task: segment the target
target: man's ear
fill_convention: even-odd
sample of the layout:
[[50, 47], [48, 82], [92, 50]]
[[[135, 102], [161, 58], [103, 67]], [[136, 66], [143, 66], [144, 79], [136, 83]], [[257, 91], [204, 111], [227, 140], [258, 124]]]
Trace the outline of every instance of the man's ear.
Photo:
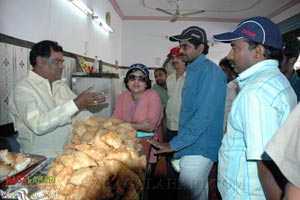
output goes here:
[[264, 59], [265, 59], [264, 56], [265, 49], [263, 45], [258, 44], [255, 48], [255, 58], [259, 60]]
[[202, 42], [199, 46], [198, 44], [197, 50], [198, 48], [200, 52], [203, 53], [205, 46]]
[[41, 56], [37, 56], [36, 61], [37, 66], [38, 65], [42, 65], [44, 61], [42, 57]]

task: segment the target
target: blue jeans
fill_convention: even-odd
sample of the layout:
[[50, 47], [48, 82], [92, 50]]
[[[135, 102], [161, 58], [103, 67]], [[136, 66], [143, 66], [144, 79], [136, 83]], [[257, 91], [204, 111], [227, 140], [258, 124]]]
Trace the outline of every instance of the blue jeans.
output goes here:
[[8, 151], [13, 152], [20, 152], [20, 145], [17, 140], [16, 137], [17, 137], [17, 133], [14, 134], [14, 135], [7, 137], [0, 137], [0, 149], [8, 149]]
[[196, 200], [207, 200], [208, 198], [208, 187], [209, 189], [208, 181], [208, 177], [211, 169], [213, 165], [213, 161], [207, 158], [200, 155], [193, 155], [189, 156], [185, 156], [180, 159], [180, 163], [179, 186], [179, 191], [178, 189], [179, 195], [178, 193], [179, 199], [189, 200], [187, 199]]

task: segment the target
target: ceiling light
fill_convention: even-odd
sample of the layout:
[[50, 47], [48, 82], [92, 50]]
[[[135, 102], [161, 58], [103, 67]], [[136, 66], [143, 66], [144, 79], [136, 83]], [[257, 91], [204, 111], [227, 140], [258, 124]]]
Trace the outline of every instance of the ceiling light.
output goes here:
[[86, 6], [81, 0], [68, 0], [70, 1], [77, 7], [86, 14], [89, 15], [93, 15], [93, 11]]
[[93, 21], [97, 23], [99, 25], [105, 30], [108, 32], [114, 32], [110, 26], [109, 26], [97, 16], [92, 16]]

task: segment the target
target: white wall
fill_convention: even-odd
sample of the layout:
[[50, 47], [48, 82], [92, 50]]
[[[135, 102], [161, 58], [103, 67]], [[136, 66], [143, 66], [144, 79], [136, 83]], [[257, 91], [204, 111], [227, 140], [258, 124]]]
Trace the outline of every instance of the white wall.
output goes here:
[[184, 22], [178, 21], [174, 23], [167, 21], [123, 21], [123, 38], [127, 38], [123, 40], [123, 46], [122, 55], [123, 65], [128, 65], [132, 64], [136, 62], [141, 62], [145, 64], [150, 67], [161, 67], [169, 51], [169, 49], [175, 46], [178, 46], [178, 42], [170, 42], [168, 38], [170, 36], [180, 34], [182, 30], [190, 26], [198, 26], [202, 28], [206, 31], [210, 46], [208, 57], [217, 62], [226, 55], [230, 48], [230, 44], [216, 43], [211, 39], [213, 34], [219, 33], [232, 30], [233, 27], [235, 27], [236, 23], [221, 23], [223, 24], [212, 22]]
[[87, 56], [93, 58], [96, 56], [106, 62], [115, 63], [116, 59], [120, 64], [121, 61], [122, 21], [114, 10], [109, 2], [105, 0], [83, 0], [99, 17], [105, 21], [105, 15], [107, 11], [111, 12], [112, 23], [111, 25], [115, 31], [114, 33], [108, 33], [92, 21], [90, 17], [87, 16], [67, 0], [0, 0], [0, 11], [1, 15], [0, 20], [0, 33], [12, 36], [21, 39], [36, 42], [46, 39], [54, 40], [59, 42], [63, 46], [64, 50], [74, 53]]

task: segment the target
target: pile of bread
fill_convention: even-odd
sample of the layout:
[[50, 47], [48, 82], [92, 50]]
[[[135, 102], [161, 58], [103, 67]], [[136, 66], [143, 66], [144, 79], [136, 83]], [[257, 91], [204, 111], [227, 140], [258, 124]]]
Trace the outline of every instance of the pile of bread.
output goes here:
[[136, 136], [136, 132], [129, 124], [113, 118], [106, 119], [102, 118], [90, 118], [85, 121], [75, 123], [72, 133], [71, 143], [64, 146], [64, 153], [58, 156], [51, 165], [47, 176], [55, 176], [55, 184], [43, 184], [38, 187], [43, 190], [49, 193], [53, 199], [61, 200], [59, 199], [78, 200], [83, 199], [87, 200], [98, 199], [128, 199], [130, 200], [139, 199], [143, 188], [144, 179], [146, 167], [146, 158], [142, 152], [142, 146]]
[[10, 152], [6, 149], [2, 150], [0, 150], [0, 178], [13, 175], [25, 169], [33, 160], [33, 159], [29, 157], [24, 154], [20, 153], [14, 153]]

